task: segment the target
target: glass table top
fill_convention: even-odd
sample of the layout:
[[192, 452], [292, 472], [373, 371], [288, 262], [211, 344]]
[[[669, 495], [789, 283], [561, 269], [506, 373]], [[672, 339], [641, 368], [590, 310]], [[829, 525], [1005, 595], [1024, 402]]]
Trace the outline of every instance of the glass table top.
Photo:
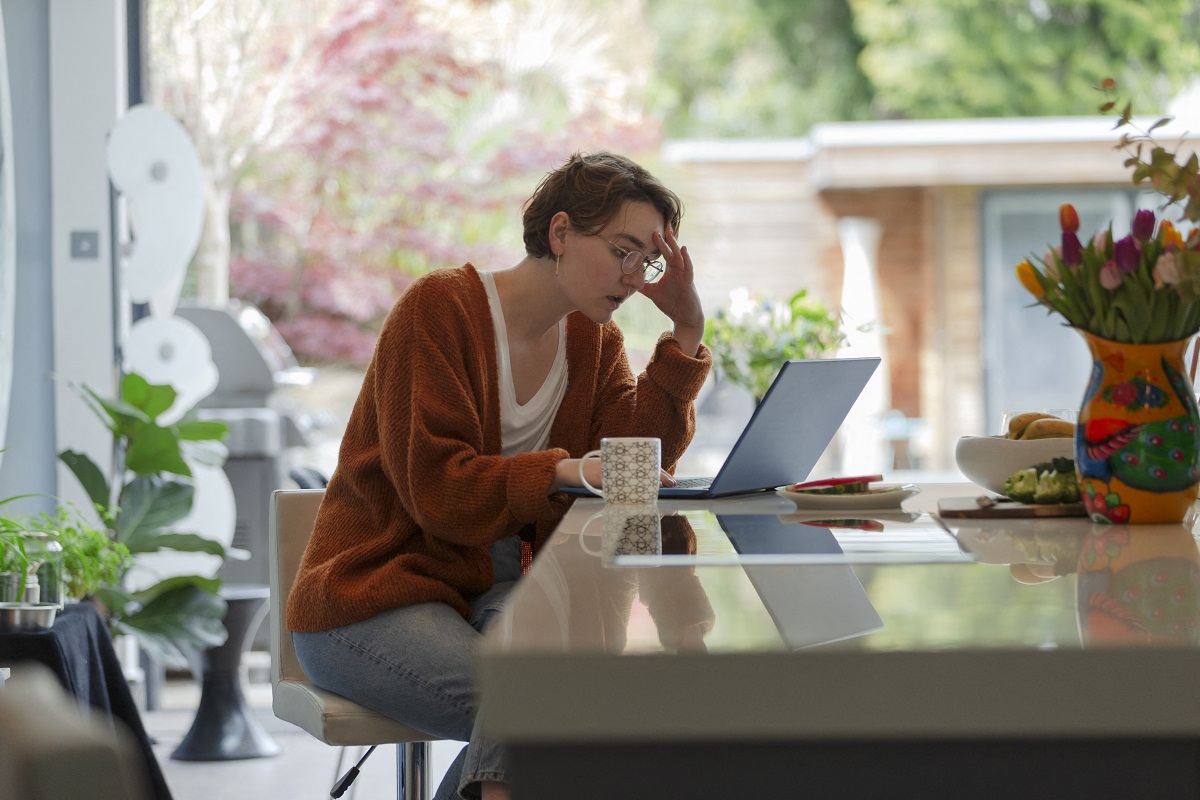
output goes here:
[[504, 651], [632, 654], [705, 652], [746, 653], [849, 648], [866, 651], [936, 651], [994, 649], [1049, 650], [1109, 647], [1195, 647], [1200, 639], [1200, 556], [1191, 525], [1101, 526], [1082, 519], [950, 520], [898, 509], [867, 514], [797, 512], [791, 503], [773, 495], [735, 500], [663, 503], [656, 507], [606, 511], [598, 500], [576, 503], [510, 600], [502, 635], [489, 636], [489, 647]]

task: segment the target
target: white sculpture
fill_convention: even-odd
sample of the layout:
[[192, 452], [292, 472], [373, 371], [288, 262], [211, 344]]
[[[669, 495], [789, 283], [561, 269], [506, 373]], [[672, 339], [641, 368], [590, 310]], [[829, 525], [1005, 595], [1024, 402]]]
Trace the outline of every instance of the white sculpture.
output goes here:
[[[175, 405], [159, 419], [164, 425], [176, 421], [216, 388], [219, 375], [206, 337], [195, 325], [174, 315], [188, 266], [198, 245], [205, 215], [199, 157], [186, 131], [173, 117], [151, 106], [141, 105], [131, 108], [110, 131], [107, 154], [111, 180], [127, 201], [134, 234], [131, 249], [122, 270], [123, 286], [132, 302], [147, 304], [150, 313], [132, 325], [124, 346], [123, 370], [140, 374], [151, 383], [170, 384], [177, 392]], [[223, 469], [198, 463], [183, 453], [192, 472], [195, 492], [191, 512], [172, 529], [201, 535], [231, 546], [236, 518], [233, 490]], [[222, 560], [209, 554], [162, 551], [140, 555], [127, 577], [129, 588], [136, 590], [173, 575], [215, 576]]]

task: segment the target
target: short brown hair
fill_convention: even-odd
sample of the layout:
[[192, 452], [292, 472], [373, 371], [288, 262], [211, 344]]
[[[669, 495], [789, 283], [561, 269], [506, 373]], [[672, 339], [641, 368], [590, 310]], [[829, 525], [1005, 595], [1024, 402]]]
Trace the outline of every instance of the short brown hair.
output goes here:
[[547, 174], [524, 205], [524, 242], [527, 253], [535, 257], [547, 257], [553, 255], [548, 242], [551, 218], [560, 211], [567, 212], [575, 229], [595, 232], [600, 230], [612, 220], [627, 200], [649, 202], [661, 213], [668, 228], [677, 233], [683, 212], [681, 200], [645, 169], [626, 157], [609, 152], [602, 151], [590, 154], [575, 153], [562, 166]]

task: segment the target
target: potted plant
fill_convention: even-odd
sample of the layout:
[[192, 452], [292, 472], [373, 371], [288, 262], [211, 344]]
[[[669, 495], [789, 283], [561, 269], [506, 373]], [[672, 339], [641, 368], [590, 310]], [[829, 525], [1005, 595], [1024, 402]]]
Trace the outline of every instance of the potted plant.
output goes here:
[[[189, 414], [173, 424], [159, 424], [159, 418], [173, 405], [177, 392], [169, 385], [153, 385], [137, 374], [128, 374], [121, 381], [120, 399], [107, 399], [85, 386], [75, 388], [113, 435], [113, 459], [106, 474], [85, 454], [66, 449], [58, 456], [74, 474], [94, 504], [109, 540], [124, 547], [131, 556], [163, 550], [207, 553], [223, 558], [244, 555], [198, 533], [173, 531], [170, 527], [184, 518], [192, 507], [194, 489], [186, 454], [193, 462], [221, 466], [227, 453], [221, 442], [228, 429], [223, 422], [199, 420]], [[72, 579], [104, 608], [111, 632], [133, 634], [150, 655], [173, 667], [188, 664], [181, 648], [203, 650], [224, 643], [226, 634], [222, 621], [227, 607], [218, 593], [221, 579], [194, 575], [172, 576], [133, 592], [112, 575], [124, 577], [129, 565], [121, 550], [105, 551], [96, 537], [79, 526], [60, 528], [73, 553], [65, 559], [75, 567]], [[98, 554], [107, 566], [100, 566], [88, 577], [90, 554]]]
[[59, 506], [53, 514], [44, 512], [26, 519], [24, 529], [31, 531], [39, 531], [52, 536], [61, 548], [60, 577], [65, 598], [71, 601], [92, 601], [110, 586], [119, 586], [125, 573], [132, 565], [132, 556], [125, 545], [110, 538], [106, 529], [93, 525], [76, 508]]
[[788, 360], [818, 358], [834, 353], [846, 339], [838, 321], [820, 301], [808, 297], [806, 290], [800, 290], [782, 302], [752, 296], [745, 288], [732, 291], [730, 308], [720, 310], [706, 321], [704, 340], [712, 352], [719, 372], [733, 384], [749, 391], [760, 402], [783, 363]]

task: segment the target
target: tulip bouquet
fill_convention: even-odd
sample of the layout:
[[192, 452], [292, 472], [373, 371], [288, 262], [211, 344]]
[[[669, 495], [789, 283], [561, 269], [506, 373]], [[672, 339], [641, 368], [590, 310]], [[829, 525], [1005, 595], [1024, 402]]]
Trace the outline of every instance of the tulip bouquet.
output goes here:
[[1038, 259], [1040, 267], [1027, 260], [1017, 265], [1017, 275], [1024, 287], [1048, 310], [1061, 314], [1071, 326], [1113, 341], [1138, 344], [1166, 342], [1186, 338], [1200, 329], [1200, 237], [1195, 229], [1186, 241], [1169, 219], [1159, 219], [1153, 210], [1139, 210], [1133, 219], [1130, 234], [1115, 240], [1111, 228], [1101, 231], [1085, 244], [1078, 238], [1079, 222], [1076, 210], [1066, 203], [1059, 209], [1063, 243]]
[[[1200, 220], [1200, 170], [1195, 153], [1180, 164], [1175, 155], [1154, 141], [1152, 132], [1170, 120], [1160, 119], [1143, 132], [1134, 128], [1129, 104], [1120, 113], [1117, 128], [1128, 126], [1136, 132], [1123, 134], [1117, 146], [1129, 152], [1125, 165], [1133, 168], [1133, 183], [1148, 183], [1166, 197], [1167, 203], [1160, 211], [1141, 210], [1133, 217], [1130, 234], [1115, 239], [1111, 226], [1084, 243], [1079, 237], [1079, 219], [1076, 210], [1067, 203], [1060, 208], [1061, 243], [1041, 257], [1022, 261], [1015, 269], [1022, 284], [1047, 311], [1060, 313], [1071, 326], [1113, 341], [1137, 344], [1159, 343], [1183, 339], [1200, 330], [1200, 229], [1192, 229], [1186, 239], [1169, 217], [1173, 214], [1191, 222]], [[1114, 81], [1107, 80], [1098, 87], [1107, 94], [1115, 88]], [[1100, 107], [1103, 112], [1115, 107], [1111, 100]]]

